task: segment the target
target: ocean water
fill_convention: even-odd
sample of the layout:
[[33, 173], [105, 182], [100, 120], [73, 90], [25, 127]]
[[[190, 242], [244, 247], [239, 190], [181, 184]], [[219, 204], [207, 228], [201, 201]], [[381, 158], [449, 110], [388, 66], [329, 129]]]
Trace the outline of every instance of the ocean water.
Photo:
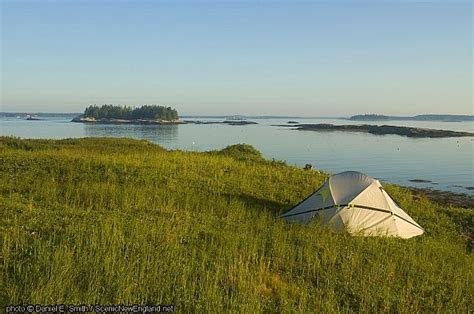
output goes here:
[[[126, 137], [146, 139], [170, 149], [201, 151], [220, 149], [228, 145], [240, 143], [249, 143], [262, 152], [266, 158], [284, 160], [288, 163], [301, 167], [308, 163], [319, 169], [332, 173], [350, 170], [360, 171], [381, 180], [402, 185], [453, 191], [474, 195], [474, 191], [468, 188], [474, 186], [474, 138], [466, 137], [462, 138], [416, 139], [393, 135], [376, 135], [361, 133], [300, 131], [275, 125], [287, 125], [288, 120], [295, 120], [301, 123], [366, 124], [387, 124], [474, 132], [474, 122], [389, 121], [379, 122], [359, 122], [340, 119], [296, 119], [290, 118], [248, 119], [259, 123], [255, 125], [235, 126], [216, 124], [195, 124], [160, 126], [130, 125], [101, 125], [74, 123], [70, 122], [71, 117], [46, 117], [39, 121], [30, 121], [13, 117], [0, 117], [0, 135], [27, 138], [43, 138], [112, 137]], [[215, 118], [192, 118], [192, 120], [224, 120]], [[430, 181], [419, 183], [409, 180], [420, 179]]]

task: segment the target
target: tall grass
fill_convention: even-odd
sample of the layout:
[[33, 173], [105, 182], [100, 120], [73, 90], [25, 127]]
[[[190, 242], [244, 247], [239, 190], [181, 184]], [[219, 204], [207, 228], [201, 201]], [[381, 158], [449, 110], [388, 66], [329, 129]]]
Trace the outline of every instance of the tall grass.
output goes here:
[[0, 305], [23, 303], [142, 303], [175, 304], [178, 311], [229, 311], [252, 312], [282, 311], [317, 312], [355, 311], [372, 312], [420, 312], [468, 311], [473, 309], [473, 256], [467, 248], [466, 234], [473, 232], [473, 209], [444, 208], [423, 198], [414, 199], [408, 189], [388, 185], [387, 190], [408, 213], [427, 230], [425, 235], [408, 240], [389, 238], [366, 238], [334, 233], [316, 223], [306, 226], [285, 223], [277, 216], [316, 189], [328, 176], [315, 171], [306, 171], [263, 159], [249, 147], [232, 147], [219, 152], [200, 153], [169, 151], [148, 142], [124, 139], [30, 140], [0, 137]]

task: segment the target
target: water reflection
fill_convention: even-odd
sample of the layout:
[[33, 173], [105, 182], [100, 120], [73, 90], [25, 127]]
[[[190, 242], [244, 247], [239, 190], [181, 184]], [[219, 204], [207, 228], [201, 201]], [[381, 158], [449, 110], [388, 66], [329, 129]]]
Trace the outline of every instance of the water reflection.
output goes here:
[[128, 137], [141, 139], [145, 139], [166, 145], [170, 145], [178, 140], [179, 130], [178, 125], [116, 125], [84, 124], [84, 136], [89, 137]]

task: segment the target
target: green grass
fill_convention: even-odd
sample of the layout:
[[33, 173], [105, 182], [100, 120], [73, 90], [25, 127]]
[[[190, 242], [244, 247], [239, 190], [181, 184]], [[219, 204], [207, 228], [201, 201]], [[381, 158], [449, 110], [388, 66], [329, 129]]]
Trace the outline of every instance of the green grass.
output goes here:
[[407, 189], [391, 185], [385, 187], [394, 198], [427, 232], [422, 236], [410, 239], [356, 237], [331, 232], [317, 223], [307, 226], [284, 223], [278, 215], [314, 191], [328, 176], [316, 171], [306, 171], [277, 162], [266, 161], [250, 146], [237, 146], [209, 153], [169, 151], [148, 142], [126, 139], [24, 140], [0, 137], [0, 305], [24, 303], [74, 303], [175, 304], [178, 311], [192, 312], [201, 311], [267, 312], [272, 311], [322, 312], [351, 311], [374, 312], [465, 312], [473, 310], [473, 257], [468, 248], [468, 236], [473, 234], [473, 209], [443, 207], [424, 199], [414, 199]]

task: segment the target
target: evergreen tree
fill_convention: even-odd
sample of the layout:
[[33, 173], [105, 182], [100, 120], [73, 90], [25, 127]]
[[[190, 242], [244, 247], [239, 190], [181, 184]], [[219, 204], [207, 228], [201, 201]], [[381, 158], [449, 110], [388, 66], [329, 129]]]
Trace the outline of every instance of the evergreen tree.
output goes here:
[[154, 119], [159, 120], [159, 119], [171, 121], [172, 120], [178, 120], [178, 113], [174, 108], [155, 105], [146, 105], [133, 108], [129, 106], [105, 105], [100, 106], [94, 105], [89, 105], [84, 112], [84, 117], [89, 117], [97, 119], [124, 119], [128, 120], [135, 119]]

